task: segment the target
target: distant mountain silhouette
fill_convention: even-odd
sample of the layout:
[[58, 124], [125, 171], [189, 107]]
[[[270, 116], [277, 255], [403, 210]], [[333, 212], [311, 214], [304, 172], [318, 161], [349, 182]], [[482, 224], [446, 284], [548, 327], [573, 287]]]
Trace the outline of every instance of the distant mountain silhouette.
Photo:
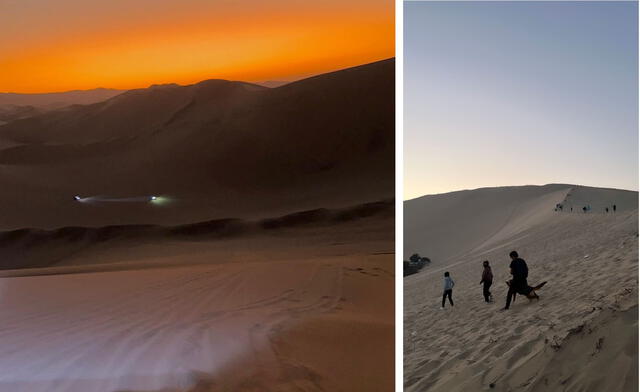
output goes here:
[[37, 115], [42, 114], [44, 111], [33, 106], [27, 105], [9, 105], [0, 105], [0, 126], [9, 122], [30, 117]]
[[7, 105], [24, 106], [31, 106], [41, 109], [55, 109], [66, 106], [77, 104], [90, 104], [106, 100], [125, 91], [121, 90], [101, 88], [87, 90], [76, 90], [64, 92], [30, 94], [16, 93], [0, 93], [0, 107]]

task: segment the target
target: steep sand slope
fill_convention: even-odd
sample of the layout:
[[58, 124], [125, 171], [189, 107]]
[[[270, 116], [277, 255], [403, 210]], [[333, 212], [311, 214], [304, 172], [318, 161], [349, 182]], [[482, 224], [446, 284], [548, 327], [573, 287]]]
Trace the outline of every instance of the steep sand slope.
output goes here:
[[[130, 91], [103, 102], [70, 108], [9, 123], [0, 127], [0, 185], [6, 191], [0, 192], [0, 229], [37, 228], [55, 228], [65, 226], [100, 226], [116, 224], [181, 224], [231, 216], [241, 218], [267, 217], [305, 209], [342, 206], [393, 197], [394, 184], [394, 59], [313, 77], [273, 89], [241, 82], [211, 80], [188, 86], [166, 85]], [[111, 203], [107, 205], [80, 205], [71, 198], [75, 195], [124, 197], [162, 194], [171, 201], [160, 208], [139, 203]]]
[[405, 258], [416, 252], [444, 262], [450, 259], [500, 243], [536, 225], [547, 222], [555, 214], [554, 209], [557, 203], [562, 203], [565, 207], [564, 212], [570, 212], [570, 208], [574, 207], [574, 212], [580, 212], [583, 205], [591, 204], [593, 213], [604, 212], [604, 208], [616, 204], [618, 211], [637, 208], [637, 192], [562, 184], [551, 184], [543, 186], [529, 186], [486, 188], [426, 196], [405, 201], [404, 219], [405, 229], [404, 250]]
[[[431, 265], [418, 274], [404, 279], [405, 297], [405, 386], [408, 391], [459, 391], [480, 390], [517, 391], [635, 391], [638, 387], [637, 366], [638, 227], [637, 192], [558, 185], [541, 187], [495, 188], [451, 194], [453, 201], [441, 194], [434, 198], [436, 204], [447, 205], [448, 219], [457, 218], [452, 224], [444, 218], [433, 222], [448, 222], [439, 230], [420, 221], [420, 211], [435, 211], [424, 198], [419, 210], [412, 210], [412, 201], [407, 202], [405, 217], [412, 215], [429, 229], [408, 238], [429, 240], [427, 234], [446, 241], [444, 245], [436, 241], [437, 257], [432, 257], [427, 247], [416, 249], [433, 260]], [[529, 264], [529, 283], [550, 282], [540, 291], [541, 301], [532, 303], [520, 295], [509, 311], [500, 312], [506, 298], [509, 260], [508, 253], [515, 248]], [[494, 303], [485, 305], [479, 283], [484, 259], [490, 260], [494, 275]], [[455, 307], [440, 310], [443, 271], [449, 271], [456, 284], [453, 293]], [[555, 203], [571, 201], [593, 205], [592, 213], [553, 211]], [[619, 212], [606, 214], [594, 208], [616, 202]], [[415, 242], [404, 249], [409, 252], [418, 247]]]
[[[207, 240], [201, 237], [144, 241], [121, 241], [113, 238], [63, 259], [60, 265], [83, 266], [84, 273], [66, 274], [65, 266], [44, 271], [44, 276], [6, 277], [0, 280], [0, 369], [0, 391], [84, 392], [141, 391], [171, 391], [195, 389], [202, 391], [351, 391], [355, 390], [386, 391], [393, 389], [394, 280], [393, 275], [393, 211], [333, 225], [292, 225], [248, 236]], [[123, 270], [108, 272], [87, 272], [93, 269], [116, 264]], [[39, 246], [52, 246], [46, 241]]]

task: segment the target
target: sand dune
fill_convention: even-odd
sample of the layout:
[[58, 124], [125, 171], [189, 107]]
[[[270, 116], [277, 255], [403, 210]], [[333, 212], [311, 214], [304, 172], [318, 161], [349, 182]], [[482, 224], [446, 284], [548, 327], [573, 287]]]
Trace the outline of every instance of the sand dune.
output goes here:
[[[52, 230], [24, 229], [0, 232], [0, 271], [0, 276], [24, 276], [57, 273], [97, 271], [97, 266], [83, 256], [96, 248], [117, 248], [121, 246], [140, 246], [140, 244], [157, 244], [169, 241], [177, 244], [196, 241], [209, 243], [215, 241], [228, 245], [227, 239], [239, 239], [243, 241], [250, 241], [257, 236], [272, 235], [279, 233], [291, 233], [295, 237], [295, 230], [300, 229], [308, 230], [312, 228], [322, 230], [329, 227], [336, 228], [368, 218], [394, 219], [394, 205], [391, 199], [338, 209], [318, 209], [294, 213], [279, 217], [250, 221], [238, 219], [222, 219], [175, 226], [141, 225], [122, 225], [93, 228], [89, 227], [66, 227]], [[117, 263], [116, 267], [109, 267], [110, 270], [121, 268], [130, 269], [135, 263], [110, 258], [109, 263]], [[159, 254], [147, 254], [146, 258], [159, 256]], [[74, 265], [75, 268], [54, 268]], [[73, 260], [82, 260], [79, 265]]]
[[[405, 253], [417, 252], [432, 258], [432, 263], [418, 274], [405, 278], [405, 386], [407, 391], [458, 391], [481, 390], [512, 391], [635, 391], [638, 387], [637, 323], [638, 225], [638, 192], [564, 185], [492, 188], [430, 196], [405, 202]], [[546, 280], [550, 282], [539, 292], [542, 300], [531, 303], [520, 295], [509, 311], [498, 312], [504, 305], [507, 289], [509, 254], [515, 248], [529, 265], [529, 281], [533, 284]], [[491, 260], [494, 276], [493, 292], [495, 303], [485, 305], [479, 283], [484, 259]], [[455, 307], [440, 310], [443, 271], [449, 271], [456, 283], [453, 293]], [[564, 211], [554, 212], [556, 203], [581, 205], [587, 203], [594, 209], [589, 213]], [[606, 214], [602, 206], [617, 204], [618, 212]]]
[[30, 117], [41, 114], [42, 110], [36, 108], [36, 107], [28, 105], [0, 105], [0, 125], [3, 125], [9, 122]]
[[[260, 218], [320, 207], [332, 208], [393, 197], [394, 180], [394, 63], [392, 59], [310, 78], [272, 89], [241, 82], [210, 80], [189, 86], [165, 85], [126, 92], [103, 102], [53, 112], [0, 126], [0, 184], [8, 191], [0, 193], [0, 229], [17, 229], [26, 227], [51, 228], [66, 226], [101, 226], [117, 224], [154, 224], [175, 225], [225, 217]], [[148, 195], [163, 195], [172, 200], [161, 208], [125, 204], [95, 207], [80, 206], [71, 199], [76, 194], [121, 197]]]
[[207, 391], [388, 391], [393, 389], [394, 337], [394, 163], [394, 59], [306, 79], [273, 89], [242, 82], [209, 80], [189, 86], [161, 85], [126, 92], [101, 102], [71, 106], [0, 125], [0, 368], [0, 391], [24, 392]]
[[[239, 390], [250, 391], [391, 390], [393, 381], [393, 217], [378, 214], [333, 225], [307, 225], [269, 230], [259, 235], [212, 241], [175, 240], [147, 241], [114, 241], [85, 249], [65, 258], [64, 265], [84, 267], [84, 273], [64, 274], [64, 266], [48, 276], [5, 277], [0, 284], [2, 303], [0, 338], [0, 390], [23, 391], [51, 391], [186, 390], [198, 383], [209, 391]], [[120, 263], [119, 271], [102, 270], [95, 265], [109, 265]], [[89, 264], [95, 272], [86, 272]]]
[[[41, 115], [51, 111], [74, 105], [87, 105], [106, 100], [124, 92], [124, 90], [98, 88], [91, 90], [79, 90], [57, 93], [27, 94], [13, 93], [0, 93], [0, 126], [11, 122]], [[0, 142], [0, 147], [6, 144], [6, 140], [4, 143]]]
[[557, 215], [554, 211], [556, 204], [561, 203], [566, 206], [563, 212], [569, 213], [571, 207], [575, 207], [573, 213], [582, 213], [582, 206], [589, 204], [593, 207], [591, 213], [604, 213], [604, 207], [616, 204], [618, 212], [637, 209], [638, 197], [637, 192], [561, 184], [552, 184], [543, 186], [531, 186], [488, 188], [425, 196], [405, 202], [404, 222], [405, 226], [404, 253], [406, 257], [416, 252], [446, 261], [451, 258], [504, 242], [509, 237], [542, 223]]
[[90, 90], [77, 90], [64, 92], [27, 94], [19, 93], [0, 93], [0, 107], [6, 105], [31, 106], [36, 108], [49, 110], [71, 105], [86, 105], [106, 100], [116, 95], [121, 94], [125, 90], [98, 88]]

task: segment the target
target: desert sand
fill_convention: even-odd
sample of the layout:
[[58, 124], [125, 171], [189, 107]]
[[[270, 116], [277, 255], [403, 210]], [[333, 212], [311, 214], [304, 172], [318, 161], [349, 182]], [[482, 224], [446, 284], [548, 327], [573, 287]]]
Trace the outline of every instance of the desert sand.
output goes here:
[[[273, 89], [242, 82], [211, 80], [189, 86], [165, 85], [129, 91], [102, 102], [72, 106], [0, 125], [0, 355], [0, 391], [319, 391], [391, 391], [394, 381], [394, 62], [389, 60], [314, 77]], [[148, 201], [150, 194], [160, 196], [156, 203]], [[74, 194], [87, 198], [83, 203], [73, 199]]]
[[[85, 239], [83, 248], [57, 262], [55, 267], [2, 271], [0, 297], [2, 302], [0, 343], [0, 391], [53, 391], [188, 390], [195, 386], [209, 390], [285, 391], [292, 390], [391, 390], [393, 386], [394, 299], [393, 256], [393, 204], [388, 202], [365, 217], [358, 217], [339, 223], [309, 221], [221, 238], [212, 233], [189, 236], [137, 238], [114, 236], [103, 240]], [[61, 244], [44, 240], [37, 246], [59, 250]]]
[[[428, 196], [405, 202], [404, 257], [417, 252], [433, 261], [420, 272], [404, 279], [404, 382], [406, 391], [637, 391], [638, 384], [638, 192], [572, 185], [553, 185], [489, 188]], [[505, 306], [510, 250], [516, 250], [529, 266], [529, 285], [549, 281], [539, 292], [540, 300], [531, 302], [521, 295], [507, 311], [498, 311]], [[494, 303], [486, 304], [482, 295], [481, 277], [483, 260], [489, 260], [494, 274], [492, 291]], [[441, 308], [443, 271], [449, 271], [456, 284], [453, 290], [454, 307]], [[606, 213], [604, 207], [616, 204], [617, 213]], [[581, 209], [584, 204], [591, 204], [591, 212], [584, 214]], [[563, 211], [553, 211], [557, 203], [563, 203]]]

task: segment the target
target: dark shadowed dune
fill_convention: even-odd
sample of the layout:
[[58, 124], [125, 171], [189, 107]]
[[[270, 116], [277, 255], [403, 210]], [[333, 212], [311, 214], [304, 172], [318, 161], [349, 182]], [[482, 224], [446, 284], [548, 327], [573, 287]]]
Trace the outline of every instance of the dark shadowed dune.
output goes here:
[[219, 240], [229, 238], [264, 234], [272, 231], [308, 227], [332, 227], [336, 225], [370, 217], [393, 218], [394, 210], [394, 200], [385, 200], [338, 209], [317, 209], [289, 214], [279, 217], [252, 221], [237, 219], [220, 219], [190, 224], [171, 226], [149, 225], [114, 225], [102, 227], [67, 227], [51, 230], [46, 230], [29, 228], [0, 232], [0, 269], [13, 269], [47, 267], [65, 264], [63, 258], [80, 250], [108, 242], [108, 246], [114, 246], [114, 241], [150, 243], [170, 240], [179, 241]]
[[274, 229], [286, 227], [292, 227], [325, 221], [326, 221], [330, 214], [329, 210], [323, 209], [317, 209], [313, 210], [290, 214], [285, 216], [273, 219], [266, 219], [261, 222], [261, 226], [266, 229]]
[[[75, 106], [0, 125], [0, 186], [9, 191], [0, 193], [0, 229], [28, 227], [50, 228], [65, 226], [106, 226], [116, 224], [148, 224], [177, 225], [233, 216], [244, 219], [259, 219], [295, 211], [338, 207], [394, 196], [395, 61], [391, 59], [305, 79], [276, 88], [268, 88], [249, 83], [220, 80], [208, 80], [190, 86], [164, 85], [128, 91], [102, 102]], [[164, 194], [174, 201], [161, 207], [135, 205], [81, 206], [71, 200], [75, 194], [120, 196]]]

